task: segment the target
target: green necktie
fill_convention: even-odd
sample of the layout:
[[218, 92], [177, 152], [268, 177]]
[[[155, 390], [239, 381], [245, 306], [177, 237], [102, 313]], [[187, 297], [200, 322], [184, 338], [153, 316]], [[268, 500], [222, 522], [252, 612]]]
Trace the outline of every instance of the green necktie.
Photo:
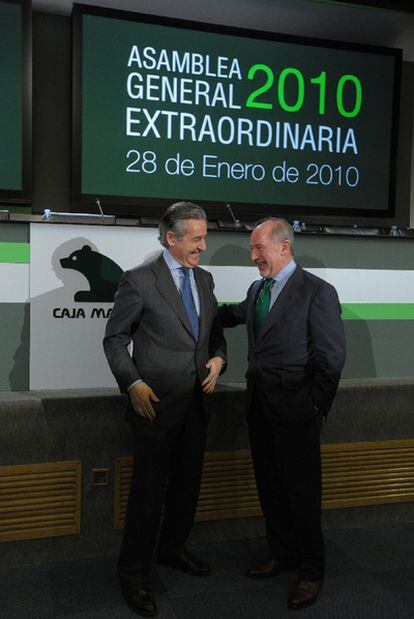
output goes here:
[[254, 325], [256, 333], [258, 333], [265, 321], [267, 317], [269, 309], [271, 293], [271, 289], [275, 282], [274, 278], [270, 278], [265, 281], [255, 306], [255, 310]]

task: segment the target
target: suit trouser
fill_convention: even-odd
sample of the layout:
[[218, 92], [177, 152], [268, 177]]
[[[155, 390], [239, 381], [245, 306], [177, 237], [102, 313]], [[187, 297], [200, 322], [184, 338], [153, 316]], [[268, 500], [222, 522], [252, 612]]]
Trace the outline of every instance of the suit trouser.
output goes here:
[[310, 419], [291, 426], [276, 426], [274, 421], [265, 417], [256, 398], [254, 398], [252, 410], [248, 420], [251, 449], [258, 492], [265, 521], [270, 558], [277, 560], [291, 567], [298, 567], [299, 577], [304, 580], [319, 580], [324, 576], [324, 542], [321, 527], [321, 468], [320, 445], [320, 418], [316, 415]]
[[[201, 481], [206, 435], [207, 424], [202, 408], [200, 389], [198, 383], [195, 388], [191, 403], [180, 422], [170, 428], [162, 428], [145, 425], [138, 428], [134, 427], [134, 459], [132, 479], [126, 514], [123, 540], [118, 561], [118, 568], [121, 578], [129, 579], [149, 572], [156, 548], [158, 555], [173, 555], [181, 551], [193, 525]], [[163, 505], [164, 511], [161, 525], [161, 517]]]

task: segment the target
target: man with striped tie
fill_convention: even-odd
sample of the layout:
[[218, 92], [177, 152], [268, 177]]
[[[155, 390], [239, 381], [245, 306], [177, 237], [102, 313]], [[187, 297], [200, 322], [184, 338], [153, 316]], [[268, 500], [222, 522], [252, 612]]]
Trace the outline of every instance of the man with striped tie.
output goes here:
[[284, 219], [270, 218], [256, 225], [251, 235], [251, 258], [258, 267], [261, 278], [250, 286], [245, 300], [239, 304], [222, 306], [219, 311], [220, 320], [226, 328], [246, 323], [248, 335], [247, 401], [249, 434], [258, 492], [264, 516], [269, 553], [266, 559], [250, 567], [246, 575], [252, 578], [270, 578], [285, 570], [297, 570], [298, 578], [289, 598], [289, 608], [301, 608], [317, 600], [324, 574], [324, 543], [321, 527], [321, 486], [320, 425], [322, 417], [326, 416], [334, 398], [345, 358], [345, 341], [339, 301], [335, 289], [325, 281], [305, 271], [295, 263], [293, 255], [294, 234], [291, 227]]
[[[124, 273], [115, 297], [114, 308], [107, 324], [104, 346], [109, 364], [122, 392], [128, 395], [127, 418], [132, 427], [135, 445], [133, 475], [125, 522], [124, 536], [118, 563], [121, 588], [128, 605], [136, 612], [144, 616], [154, 616], [159, 611], [149, 586], [150, 570], [154, 553], [159, 563], [177, 568], [195, 576], [209, 576], [209, 565], [190, 554], [184, 545], [193, 523], [200, 486], [207, 422], [204, 396], [211, 393], [224, 366], [226, 349], [221, 327], [216, 321], [217, 305], [213, 290], [214, 284], [210, 274], [198, 266], [201, 252], [206, 250], [207, 222], [205, 212], [198, 206], [184, 201], [170, 206], [159, 221], [159, 239], [165, 250], [154, 260]], [[132, 357], [127, 349], [132, 340], [133, 346]], [[161, 512], [164, 501], [164, 512], [161, 526]]]

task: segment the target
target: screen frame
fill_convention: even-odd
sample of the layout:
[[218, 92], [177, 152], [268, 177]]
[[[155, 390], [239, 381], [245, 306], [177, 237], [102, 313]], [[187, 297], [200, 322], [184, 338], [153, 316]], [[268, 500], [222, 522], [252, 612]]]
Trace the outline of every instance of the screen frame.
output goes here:
[[22, 116], [21, 120], [22, 134], [22, 156], [21, 163], [22, 181], [20, 190], [16, 190], [5, 188], [0, 188], [0, 203], [5, 204], [26, 205], [31, 202], [32, 194], [32, 21], [31, 0], [0, 0], [5, 4], [16, 4], [21, 6], [22, 10], [22, 102]]
[[[388, 205], [388, 209], [361, 209], [275, 204], [260, 204], [231, 202], [231, 207], [241, 222], [253, 222], [269, 215], [269, 209], [273, 209], [278, 215], [288, 218], [305, 218], [309, 221], [345, 223], [364, 223], [380, 222], [395, 217], [397, 178], [397, 157], [402, 58], [402, 49], [351, 43], [327, 39], [284, 34], [266, 31], [200, 22], [74, 3], [72, 12], [73, 58], [72, 155], [72, 203], [75, 211], [84, 211], [86, 206], [95, 205], [98, 198], [110, 214], [129, 219], [144, 218], [159, 218], [164, 209], [174, 201], [186, 200], [186, 196], [178, 196], [174, 199], [85, 194], [81, 192], [82, 164], [81, 157], [82, 149], [82, 20], [84, 15], [93, 15], [110, 18], [199, 31], [287, 43], [389, 56], [394, 58], [393, 108], [391, 118], [391, 132]], [[230, 216], [225, 202], [196, 200], [206, 210], [209, 220], [229, 220]]]

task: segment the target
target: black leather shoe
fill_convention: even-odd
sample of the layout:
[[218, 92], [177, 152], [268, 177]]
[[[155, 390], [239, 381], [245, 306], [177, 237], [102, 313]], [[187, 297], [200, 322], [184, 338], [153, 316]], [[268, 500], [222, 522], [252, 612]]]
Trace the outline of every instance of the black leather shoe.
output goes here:
[[147, 583], [143, 583], [130, 586], [121, 586], [121, 590], [129, 608], [136, 613], [145, 617], [152, 617], [158, 615], [158, 607]]
[[295, 567], [284, 564], [276, 560], [268, 559], [270, 560], [255, 563], [247, 570], [246, 575], [250, 578], [257, 579], [261, 579], [270, 578], [274, 577], [280, 573], [286, 571], [290, 569], [295, 569]]
[[211, 573], [211, 569], [207, 562], [200, 560], [192, 555], [188, 551], [184, 551], [179, 554], [169, 556], [161, 555], [157, 557], [157, 561], [159, 564], [176, 568], [188, 574], [195, 576], [209, 576]]
[[293, 609], [299, 609], [313, 604], [317, 599], [322, 586], [322, 580], [314, 581], [310, 581], [300, 580], [295, 586], [289, 597], [288, 606]]

